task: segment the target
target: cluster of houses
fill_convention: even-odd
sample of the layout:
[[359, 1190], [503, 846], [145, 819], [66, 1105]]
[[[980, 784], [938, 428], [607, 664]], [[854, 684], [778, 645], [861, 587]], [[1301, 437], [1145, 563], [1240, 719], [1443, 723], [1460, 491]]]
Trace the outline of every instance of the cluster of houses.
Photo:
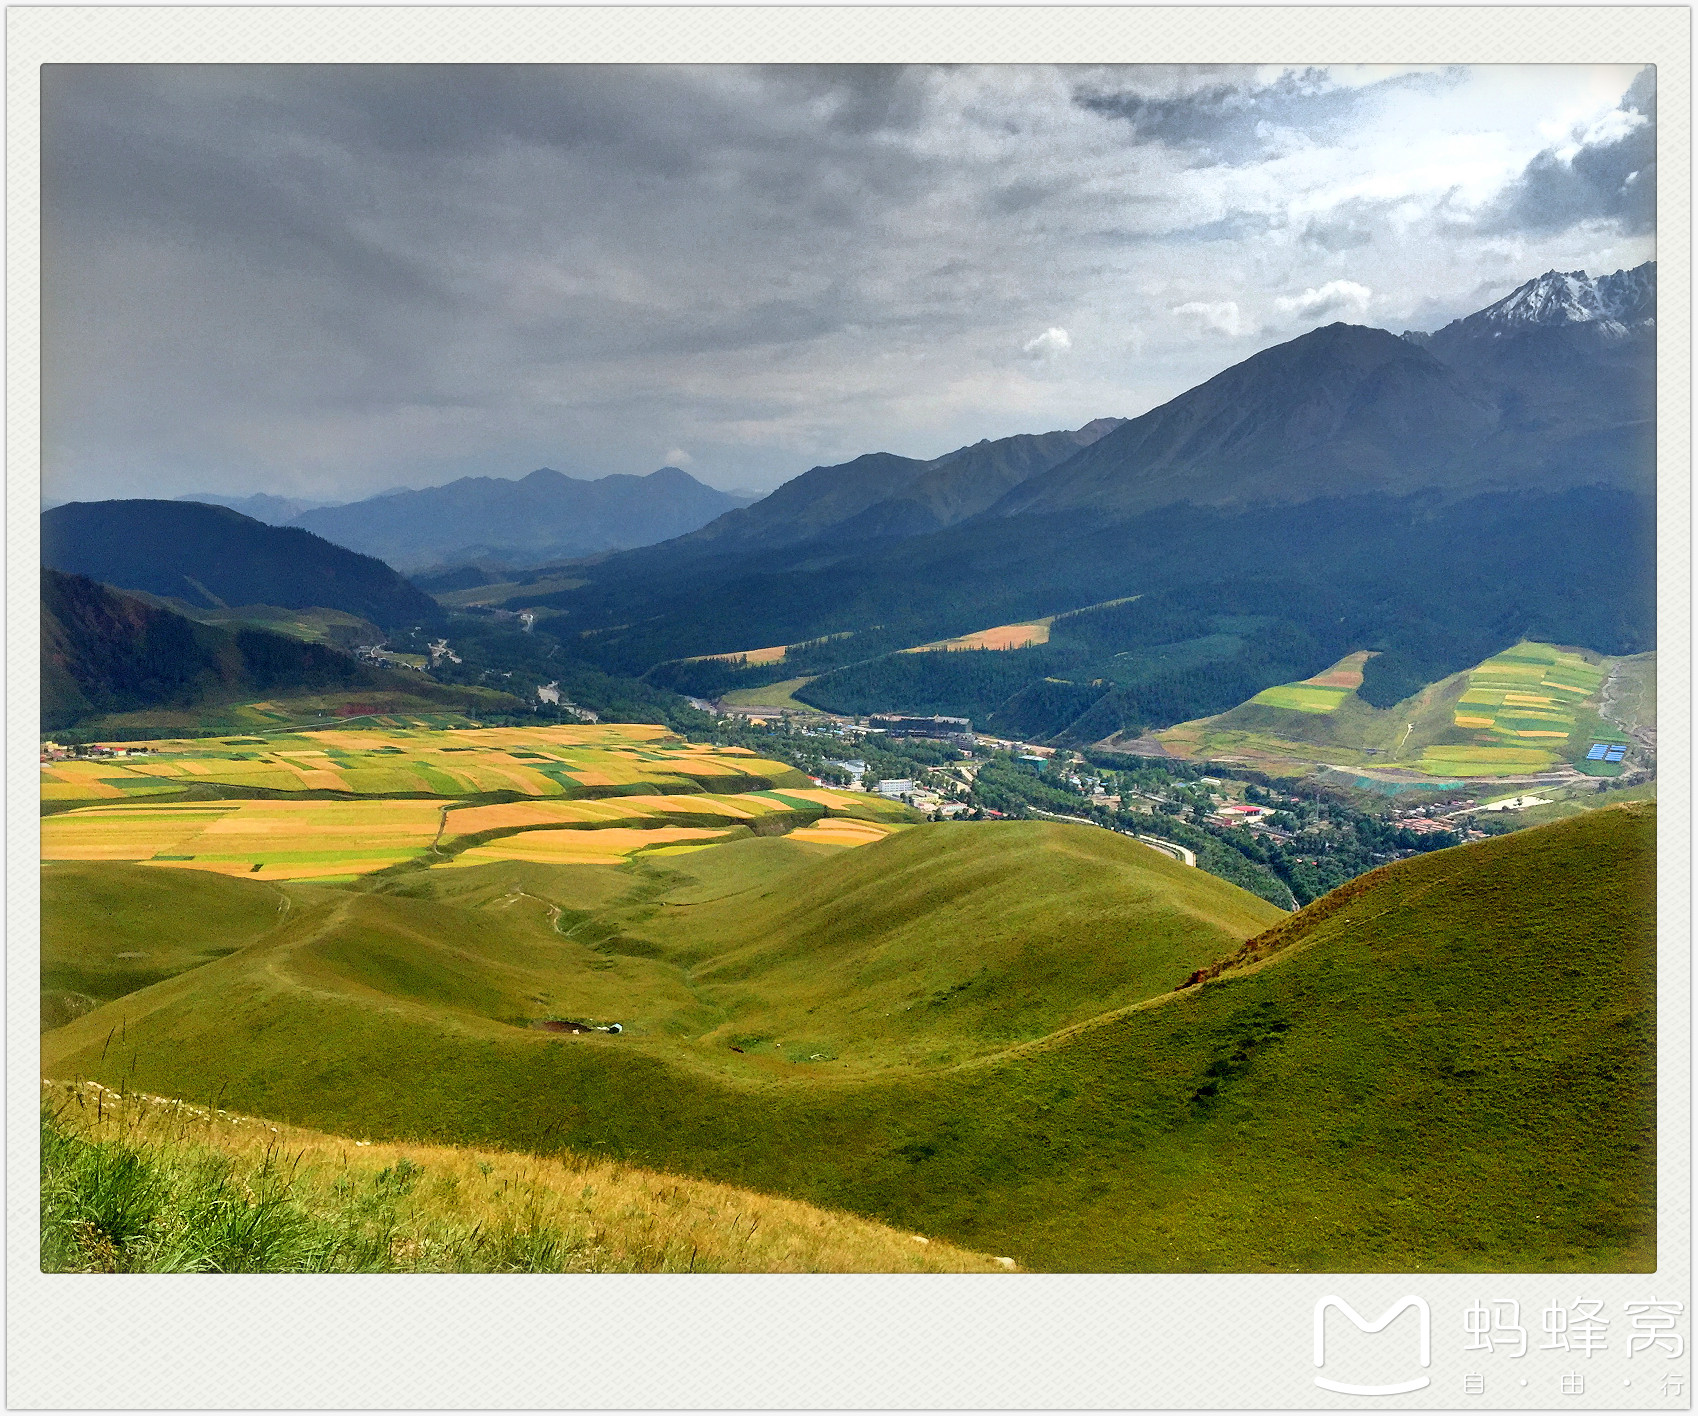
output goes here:
[[1265, 806], [1246, 803], [1229, 802], [1218, 807], [1211, 815], [1210, 819], [1216, 824], [1224, 826], [1248, 826], [1265, 824], [1265, 819], [1273, 814], [1273, 809]]
[[66, 746], [47, 740], [41, 744], [40, 757], [41, 762], [54, 762], [70, 760], [74, 758], [110, 758], [143, 756], [148, 755], [149, 749], [142, 747], [113, 747], [97, 744]]
[[1450, 831], [1456, 829], [1445, 821], [1420, 816], [1410, 816], [1399, 818], [1394, 818], [1391, 823], [1396, 828], [1419, 834], [1431, 834]]

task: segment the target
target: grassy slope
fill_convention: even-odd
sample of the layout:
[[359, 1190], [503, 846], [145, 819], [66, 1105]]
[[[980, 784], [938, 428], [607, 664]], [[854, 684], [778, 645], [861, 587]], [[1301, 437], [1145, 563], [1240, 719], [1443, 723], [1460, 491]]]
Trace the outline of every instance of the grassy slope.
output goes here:
[[42, 1024], [45, 1031], [102, 1004], [235, 951], [276, 925], [287, 898], [273, 888], [199, 872], [170, 872], [171, 880], [158, 870], [117, 862], [65, 862], [43, 870], [43, 914], [53, 922], [42, 937]]
[[804, 712], [819, 712], [815, 708], [794, 698], [793, 694], [812, 681], [812, 677], [805, 676], [781, 681], [761, 687], [734, 690], [723, 695], [720, 701], [725, 705], [734, 706], [789, 708]]
[[[89, 1075], [195, 1097], [226, 1087], [230, 1105], [350, 1133], [548, 1149], [564, 1145], [850, 1209], [1039, 1267], [1096, 1269], [1599, 1270], [1652, 1267], [1654, 939], [1650, 916], [1653, 810], [1631, 806], [1403, 862], [1354, 883], [1283, 926], [1299, 945], [1209, 984], [1008, 1049], [983, 1046], [1012, 1023], [963, 989], [935, 1009], [976, 1008], [976, 1061], [866, 1073], [844, 1061], [780, 1062], [778, 1054], [710, 1052], [692, 1043], [719, 1009], [768, 1007], [761, 980], [787, 981], [785, 944], [817, 940], [834, 968], [853, 957], [806, 918], [726, 960], [760, 966], [720, 986], [667, 967], [719, 908], [727, 932], [759, 912], [727, 902], [688, 924], [619, 924], [639, 902], [584, 901], [561, 921], [601, 946], [564, 938], [552, 963], [516, 914], [549, 906], [502, 890], [500, 907], [348, 895], [341, 919], [306, 910], [270, 940], [108, 1006], [44, 1039], [46, 1075]], [[542, 971], [601, 977], [610, 1008], [646, 989], [658, 1025], [645, 1034], [556, 1038], [490, 1021]], [[947, 934], [959, 900], [888, 872], [939, 934]], [[854, 870], [964, 827], [921, 828], [832, 864]], [[767, 879], [817, 903], [823, 880], [812, 863]], [[632, 888], [663, 914], [666, 884], [632, 870]], [[985, 921], [965, 912], [956, 945], [976, 949]], [[810, 1004], [806, 990], [791, 985], [789, 1021]], [[997, 976], [1046, 978], [1030, 960]], [[880, 950], [857, 966], [876, 985]], [[125, 1041], [99, 1053], [119, 1017]]]
[[473, 720], [467, 715], [504, 715], [524, 706], [511, 696], [475, 686], [446, 686], [427, 683], [421, 678], [418, 692], [357, 688], [328, 693], [285, 693], [249, 702], [205, 703], [189, 708], [162, 706], [91, 717], [76, 724], [76, 733], [85, 740], [107, 736], [121, 741], [199, 731], [231, 732], [272, 731], [288, 728], [321, 728], [344, 725], [350, 704], [365, 711], [358, 715], [362, 720], [371, 714], [416, 720], [436, 726], [466, 726]]
[[376, 1145], [134, 1094], [124, 1096], [87, 1083], [53, 1085], [43, 1096], [44, 1271], [298, 1272], [302, 1271], [467, 1272], [994, 1272], [1005, 1268], [990, 1258], [851, 1216], [768, 1195], [569, 1155], [549, 1158], [462, 1148]]

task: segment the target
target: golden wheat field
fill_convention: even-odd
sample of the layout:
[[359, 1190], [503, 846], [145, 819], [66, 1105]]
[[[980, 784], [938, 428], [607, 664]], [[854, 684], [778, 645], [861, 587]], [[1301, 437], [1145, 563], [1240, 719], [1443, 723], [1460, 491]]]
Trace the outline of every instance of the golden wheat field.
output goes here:
[[538, 728], [329, 730], [219, 739], [165, 739], [128, 745], [142, 755], [46, 762], [40, 766], [43, 801], [112, 800], [173, 793], [208, 785], [286, 792], [332, 791], [355, 795], [417, 794], [452, 797], [506, 792], [538, 797], [572, 796], [583, 790], [653, 785], [659, 790], [705, 782], [728, 785], [743, 780], [752, 788], [793, 774], [786, 765], [761, 759], [747, 749], [683, 743], [661, 726], [636, 724], [588, 724]]
[[[562, 728], [408, 732], [343, 730], [293, 735], [312, 747], [239, 739], [211, 743], [159, 743], [157, 757], [43, 764], [45, 801], [87, 803], [56, 810], [42, 821], [41, 859], [123, 861], [271, 880], [345, 880], [423, 858], [432, 867], [467, 866], [505, 859], [564, 864], [616, 864], [644, 851], [694, 849], [761, 831], [805, 830], [798, 840], [848, 848], [880, 839], [887, 827], [834, 816], [902, 818], [900, 810], [865, 794], [812, 786], [771, 787], [769, 781], [802, 778], [795, 770], [741, 749], [686, 745], [647, 725], [587, 725]], [[289, 773], [295, 783], [372, 793], [366, 800], [287, 799], [269, 795]], [[149, 794], [194, 783], [219, 787], [226, 800], [149, 800]], [[507, 801], [463, 801], [469, 783], [505, 793]], [[111, 773], [127, 768], [146, 791], [111, 785]], [[237, 799], [243, 789], [265, 789], [265, 799]], [[77, 797], [80, 782], [100, 789], [93, 797]], [[546, 779], [550, 793], [532, 789]]]

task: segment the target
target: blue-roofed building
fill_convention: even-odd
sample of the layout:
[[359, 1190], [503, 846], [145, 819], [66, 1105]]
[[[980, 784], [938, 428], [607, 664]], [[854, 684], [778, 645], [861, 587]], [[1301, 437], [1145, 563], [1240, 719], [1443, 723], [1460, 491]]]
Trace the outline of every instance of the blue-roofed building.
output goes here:
[[1587, 760], [1595, 761], [1603, 760], [1608, 750], [1608, 745], [1603, 743], [1594, 743], [1587, 754]]

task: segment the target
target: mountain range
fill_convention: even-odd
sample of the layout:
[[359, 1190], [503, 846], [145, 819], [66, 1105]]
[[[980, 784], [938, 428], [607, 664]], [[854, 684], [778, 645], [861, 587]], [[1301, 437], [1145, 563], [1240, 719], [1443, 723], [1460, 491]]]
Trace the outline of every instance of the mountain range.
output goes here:
[[388, 630], [440, 624], [444, 617], [439, 605], [379, 560], [350, 551], [300, 528], [271, 526], [229, 508], [190, 502], [137, 499], [64, 504], [41, 515], [43, 565], [124, 588], [216, 608], [259, 605], [296, 609], [315, 607], [345, 611]]
[[[1269, 685], [1300, 680], [1356, 650], [1372, 650], [1359, 695], [1381, 709], [1524, 638], [1628, 655], [1655, 647], [1655, 265], [1598, 277], [1553, 271], [1429, 335], [1332, 324], [1256, 354], [1136, 419], [1100, 418], [1077, 429], [983, 441], [928, 461], [881, 452], [810, 470], [744, 507], [676, 469], [586, 482], [544, 468], [516, 482], [482, 477], [303, 512], [292, 527], [271, 527], [222, 507], [147, 501], [63, 505], [42, 518], [46, 564], [195, 605], [325, 606], [391, 629], [441, 624], [442, 609], [381, 562], [330, 543], [373, 547], [410, 568], [474, 554], [546, 566], [564, 547], [563, 517], [582, 552], [548, 575], [520, 574], [496, 608], [537, 610], [558, 660], [702, 697], [794, 679], [801, 700], [848, 712], [875, 706], [967, 716], [1034, 739], [1093, 740], [1220, 713]], [[1057, 616], [1049, 644], [983, 654], [898, 652], [989, 627]], [[608, 548], [657, 534], [659, 506], [680, 535], [625, 551]], [[752, 666], [718, 657], [773, 645], [793, 646]]]
[[[1051, 736], [1079, 723], [1162, 724], [1232, 707], [1248, 684], [1303, 663], [1316, 673], [1350, 649], [1373, 649], [1361, 694], [1383, 707], [1524, 637], [1628, 654], [1654, 646], [1655, 264], [1599, 278], [1551, 271], [1476, 314], [1421, 337], [1335, 323], [1259, 353], [1146, 414], [1031, 440], [981, 444], [929, 463], [880, 453], [804, 473], [764, 500], [679, 539], [580, 566], [580, 586], [512, 600], [558, 611], [579, 652], [601, 667], [700, 693], [831, 674], [797, 691], [805, 701], [859, 702], [840, 674], [874, 675], [894, 709], [940, 711], [966, 673], [1007, 685], [1007, 699], [1049, 706], [1020, 716], [1028, 733]], [[925, 655], [886, 665], [883, 656], [921, 643], [1135, 596], [1145, 605], [1090, 624], [1089, 649], [1066, 664], [1039, 648], [999, 656]], [[729, 666], [708, 657], [776, 644], [800, 646], [759, 666]], [[995, 460], [999, 474], [974, 482], [967, 469]]]
[[305, 511], [291, 519], [291, 524], [412, 573], [452, 563], [487, 562], [516, 567], [646, 545], [679, 537], [746, 503], [746, 499], [705, 485], [677, 467], [665, 467], [645, 476], [616, 474], [592, 480], [571, 477], [550, 468], [540, 468], [519, 479], [469, 476], [439, 487], [395, 491], [353, 503]]
[[842, 542], [922, 535], [957, 524], [993, 507], [1012, 489], [1062, 463], [1126, 421], [1105, 416], [1077, 429], [983, 441], [927, 461], [885, 453], [869, 453], [844, 464], [813, 467], [747, 508], [725, 514], [675, 543], [679, 551], [719, 552], [793, 545], [825, 536]]

